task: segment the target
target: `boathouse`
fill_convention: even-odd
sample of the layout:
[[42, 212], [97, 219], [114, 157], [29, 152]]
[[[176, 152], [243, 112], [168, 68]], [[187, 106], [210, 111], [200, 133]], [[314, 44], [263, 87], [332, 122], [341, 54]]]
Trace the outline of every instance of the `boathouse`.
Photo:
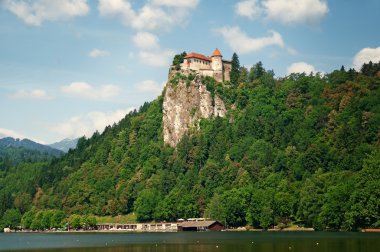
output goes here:
[[178, 231], [220, 231], [223, 229], [223, 225], [220, 222], [216, 221], [209, 221], [205, 220], [207, 221], [189, 221], [178, 223]]

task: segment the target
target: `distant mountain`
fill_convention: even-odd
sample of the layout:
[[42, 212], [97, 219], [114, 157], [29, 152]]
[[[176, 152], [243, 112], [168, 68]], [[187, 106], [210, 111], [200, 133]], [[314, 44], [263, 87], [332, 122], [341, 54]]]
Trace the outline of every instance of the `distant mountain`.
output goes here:
[[15, 148], [19, 148], [21, 147], [26, 149], [39, 151], [39, 152], [54, 156], [61, 156], [63, 153], [63, 151], [56, 149], [46, 145], [40, 144], [28, 139], [24, 139], [20, 140], [21, 139], [15, 139], [11, 137], [7, 137], [0, 139], [0, 149]]
[[66, 138], [61, 141], [48, 145], [49, 146], [55, 149], [57, 149], [67, 153], [69, 150], [70, 149], [74, 149], [76, 146], [79, 138], [74, 139], [70, 139]]

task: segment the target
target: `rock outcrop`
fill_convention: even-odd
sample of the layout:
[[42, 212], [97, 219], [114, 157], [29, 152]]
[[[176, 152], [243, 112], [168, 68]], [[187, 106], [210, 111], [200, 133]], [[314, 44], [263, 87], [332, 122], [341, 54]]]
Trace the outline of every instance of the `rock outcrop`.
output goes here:
[[169, 79], [166, 85], [165, 89], [163, 105], [163, 126], [164, 142], [173, 147], [175, 147], [185, 134], [191, 129], [198, 129], [201, 118], [224, 117], [226, 113], [225, 105], [222, 99], [217, 95], [213, 95], [207, 90], [206, 86], [202, 81], [202, 77], [191, 72], [187, 71], [171, 71], [169, 74]]

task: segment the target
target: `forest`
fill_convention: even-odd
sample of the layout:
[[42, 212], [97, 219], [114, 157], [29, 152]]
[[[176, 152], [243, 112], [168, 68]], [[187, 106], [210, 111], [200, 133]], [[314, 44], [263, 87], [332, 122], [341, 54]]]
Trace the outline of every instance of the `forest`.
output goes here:
[[206, 217], [218, 220], [228, 227], [247, 226], [266, 229], [273, 226], [284, 227], [295, 225], [314, 228], [318, 230], [356, 230], [369, 227], [380, 228], [380, 63], [365, 63], [360, 72], [342, 67], [328, 74], [293, 74], [280, 78], [275, 76], [273, 70], [267, 70], [260, 61], [249, 68], [239, 65], [238, 55], [234, 54], [231, 82], [218, 83], [209, 77], [203, 80], [212, 95], [218, 94], [224, 101], [228, 110], [226, 117], [201, 120], [199, 130], [189, 132], [174, 149], [164, 144], [162, 132], [162, 95], [125, 116], [119, 123], [106, 127], [102, 133], [96, 132], [90, 138], [80, 137], [77, 148], [58, 158], [32, 157], [11, 152], [0, 160], [0, 227], [21, 227], [35, 229], [58, 228], [69, 222], [78, 227], [89, 227], [94, 225], [94, 216], [112, 216], [134, 214], [139, 222], [162, 221], [174, 221], [179, 218]]

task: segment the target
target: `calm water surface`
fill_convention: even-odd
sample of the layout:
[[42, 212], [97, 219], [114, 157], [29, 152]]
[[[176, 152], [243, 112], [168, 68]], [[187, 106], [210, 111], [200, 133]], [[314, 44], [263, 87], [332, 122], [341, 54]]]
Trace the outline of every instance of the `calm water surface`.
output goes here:
[[201, 233], [193, 232], [180, 232], [178, 233], [9, 233], [11, 234], [0, 233], [0, 251], [44, 251], [77, 252], [81, 251], [90, 252], [140, 252], [147, 251], [158, 252], [191, 251], [204, 252], [208, 251], [231, 252], [255, 251], [268, 252], [302, 251], [309, 252], [350, 252], [363, 251], [380, 252], [380, 233], [344, 233], [322, 232], [285, 232], [281, 233], [259, 232], [205, 232]]

